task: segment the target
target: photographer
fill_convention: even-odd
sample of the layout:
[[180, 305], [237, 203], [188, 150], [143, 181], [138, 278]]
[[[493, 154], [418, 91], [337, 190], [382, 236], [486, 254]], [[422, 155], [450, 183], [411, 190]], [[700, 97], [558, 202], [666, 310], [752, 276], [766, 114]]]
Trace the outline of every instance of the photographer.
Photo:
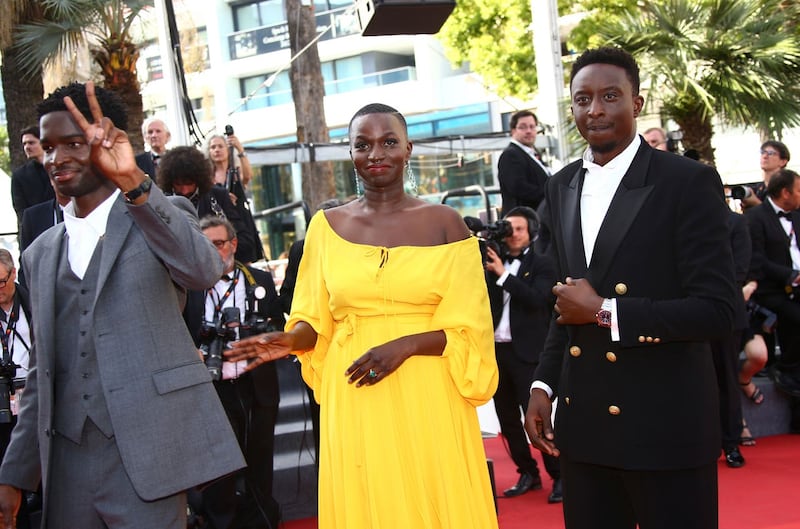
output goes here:
[[[509, 210], [504, 219], [510, 223], [511, 232], [503, 238], [500, 256], [492, 244], [487, 244], [486, 276], [494, 327], [496, 357], [499, 371], [499, 384], [493, 399], [502, 434], [507, 441], [510, 454], [520, 475], [517, 484], [503, 492], [506, 497], [513, 497], [543, 487], [536, 461], [532, 456], [520, 417], [520, 410], [527, 411], [530, 387], [538, 362], [539, 353], [543, 347], [552, 312], [554, 300], [551, 290], [557, 279], [554, 263], [551, 258], [532, 251], [538, 228], [538, 218], [531, 208], [519, 206]], [[543, 453], [545, 468], [554, 481], [548, 501], [553, 504], [562, 501], [559, 464], [557, 458]]]
[[[12, 431], [17, 422], [16, 416], [29, 363], [29, 351], [31, 346], [29, 297], [26, 289], [16, 283], [16, 271], [11, 253], [4, 249], [0, 249], [0, 324], [0, 341], [2, 341], [2, 355], [0, 367], [0, 462], [4, 456], [9, 443]], [[17, 517], [17, 528], [22, 529], [30, 527], [28, 516], [27, 502], [23, 501]]]
[[223, 261], [224, 269], [222, 278], [205, 292], [189, 292], [185, 316], [190, 331], [201, 350], [223, 406], [226, 411], [248, 465], [246, 469], [216, 482], [204, 489], [196, 509], [212, 529], [229, 529], [251, 527], [276, 528], [279, 520], [279, 508], [272, 496], [273, 452], [274, 430], [278, 409], [279, 396], [277, 372], [274, 362], [245, 373], [246, 362], [223, 362], [222, 352], [230, 341], [282, 327], [284, 323], [281, 307], [272, 278], [269, 274], [233, 260], [238, 242], [233, 226], [227, 220], [214, 216], [201, 218], [200, 228], [217, 249]]
[[758, 281], [758, 287], [752, 298], [759, 305], [777, 314], [776, 333], [780, 348], [780, 356], [775, 363], [775, 385], [790, 396], [791, 413], [790, 432], [800, 432], [800, 248], [798, 244], [798, 231], [800, 227], [800, 174], [788, 169], [781, 169], [772, 176], [767, 185], [767, 197], [761, 204], [746, 210], [753, 247], [750, 277]]
[[213, 184], [212, 167], [200, 151], [192, 147], [182, 146], [170, 150], [161, 157], [157, 174], [157, 185], [168, 195], [172, 194], [183, 196], [191, 201], [197, 211], [198, 218], [213, 215], [228, 219], [235, 228], [239, 244], [236, 253], [236, 259], [247, 264], [257, 259], [258, 249], [252, 232], [238, 210], [233, 204], [228, 193], [223, 189]]

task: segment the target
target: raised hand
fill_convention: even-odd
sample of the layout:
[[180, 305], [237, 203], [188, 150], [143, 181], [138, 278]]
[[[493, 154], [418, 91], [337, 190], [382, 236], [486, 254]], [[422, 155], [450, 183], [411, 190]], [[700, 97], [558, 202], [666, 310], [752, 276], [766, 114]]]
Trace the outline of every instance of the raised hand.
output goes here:
[[91, 160], [96, 169], [123, 191], [127, 191], [135, 188], [146, 178], [136, 164], [133, 150], [126, 132], [116, 128], [112, 121], [104, 116], [95, 94], [95, 88], [93, 82], [89, 81], [86, 85], [86, 95], [93, 122], [89, 122], [80, 111], [69, 96], [64, 98], [64, 103], [76, 123], [83, 132], [85, 138], [91, 149]]

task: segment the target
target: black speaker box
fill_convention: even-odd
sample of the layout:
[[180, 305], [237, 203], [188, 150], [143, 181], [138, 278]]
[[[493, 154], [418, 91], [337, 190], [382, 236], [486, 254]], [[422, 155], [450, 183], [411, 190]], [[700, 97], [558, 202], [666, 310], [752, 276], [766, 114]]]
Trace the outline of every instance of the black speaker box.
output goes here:
[[358, 19], [363, 36], [393, 35], [404, 34], [432, 34], [437, 33], [456, 5], [455, 0], [355, 0]]

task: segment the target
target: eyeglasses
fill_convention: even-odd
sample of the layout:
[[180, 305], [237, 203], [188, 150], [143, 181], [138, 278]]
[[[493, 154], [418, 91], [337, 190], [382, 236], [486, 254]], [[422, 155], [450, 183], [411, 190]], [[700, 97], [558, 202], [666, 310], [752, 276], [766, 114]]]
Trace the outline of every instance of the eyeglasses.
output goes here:
[[10, 279], [13, 269], [11, 270], [9, 270], [9, 272], [5, 279], [0, 280], [0, 288], [2, 288], [6, 286]]
[[773, 156], [781, 154], [777, 151], [768, 149], [761, 149], [760, 152], [761, 155]]
[[217, 248], [223, 248], [227, 243], [231, 241], [230, 239], [228, 240], [213, 240], [211, 241], [213, 245]]
[[515, 128], [518, 130], [524, 131], [529, 130], [539, 131], [539, 129], [538, 125], [517, 125]]

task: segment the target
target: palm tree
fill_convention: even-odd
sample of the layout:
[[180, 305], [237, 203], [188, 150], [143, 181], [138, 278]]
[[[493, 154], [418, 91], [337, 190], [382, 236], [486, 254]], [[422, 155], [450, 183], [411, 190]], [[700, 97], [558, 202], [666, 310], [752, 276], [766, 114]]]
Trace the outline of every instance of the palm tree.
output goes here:
[[15, 30], [18, 23], [39, 18], [41, 7], [38, 1], [31, 0], [5, 0], [4, 5], [5, 12], [0, 19], [0, 54], [2, 54], [2, 65], [0, 69], [7, 116], [7, 127], [9, 134], [9, 149], [12, 169], [24, 164], [25, 157], [18, 134], [23, 128], [37, 123], [36, 105], [43, 99], [42, 69], [38, 68], [27, 76], [23, 76], [19, 67], [18, 50], [12, 46], [15, 38]]
[[139, 56], [139, 46], [132, 41], [131, 25], [145, 7], [153, 6], [153, 0], [39, 0], [43, 7], [43, 19], [19, 26], [15, 45], [23, 72], [32, 72], [44, 65], [49, 65], [83, 42], [88, 43], [92, 55], [104, 78], [104, 87], [117, 92], [127, 106], [129, 119], [128, 130], [134, 150], [142, 150], [143, 144], [141, 129], [143, 118], [143, 106], [136, 69], [136, 63]]
[[663, 114], [672, 118], [682, 129], [684, 147], [696, 149], [707, 163], [714, 163], [714, 153], [711, 144], [714, 117], [727, 124], [754, 128], [765, 134], [779, 137], [784, 128], [800, 125], [800, 42], [793, 21], [797, 19], [793, 3], [779, 0], [664, 0], [639, 3], [638, 8], [627, 12], [617, 20], [598, 27], [599, 34], [607, 43], [620, 46], [637, 56], [644, 80], [649, 80], [650, 94], [661, 99]]

